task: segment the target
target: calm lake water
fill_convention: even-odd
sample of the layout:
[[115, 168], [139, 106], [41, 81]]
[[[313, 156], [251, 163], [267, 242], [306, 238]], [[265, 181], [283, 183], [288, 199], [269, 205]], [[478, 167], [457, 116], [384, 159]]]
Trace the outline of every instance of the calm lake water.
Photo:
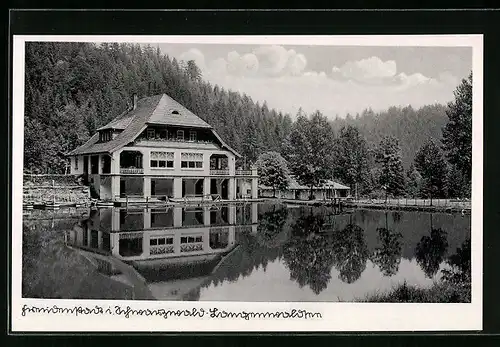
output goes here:
[[[31, 216], [25, 216], [25, 230], [43, 229], [65, 239], [58, 247], [70, 247], [86, 255], [81, 261], [88, 261], [88, 255], [95, 255], [101, 276], [91, 280], [107, 279], [130, 285], [134, 283], [134, 275], [145, 279], [148, 291], [157, 300], [305, 301], [351, 301], [364, 298], [371, 293], [388, 291], [400, 282], [427, 288], [439, 278], [448, 258], [470, 238], [471, 226], [470, 215], [434, 213], [367, 210], [339, 211], [323, 207], [289, 206], [265, 203], [251, 203], [244, 205], [230, 206], [127, 209], [111, 208], [85, 211], [81, 217], [73, 215], [65, 217], [63, 211], [33, 211]], [[49, 257], [47, 266], [57, 266], [58, 257]], [[136, 271], [124, 271], [117, 263], [130, 265]]]

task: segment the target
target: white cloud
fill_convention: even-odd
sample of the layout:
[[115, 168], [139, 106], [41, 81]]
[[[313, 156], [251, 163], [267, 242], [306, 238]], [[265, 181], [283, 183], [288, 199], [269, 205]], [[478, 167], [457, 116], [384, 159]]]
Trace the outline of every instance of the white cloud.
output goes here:
[[309, 78], [315, 78], [326, 79], [327, 77], [326, 73], [323, 71], [319, 72], [319, 73], [315, 71], [308, 71], [304, 73], [303, 76]]
[[227, 73], [235, 75], [255, 75], [259, 68], [259, 62], [257, 58], [254, 54], [249, 53], [242, 55], [235, 51], [231, 51], [233, 52], [228, 53], [227, 60]]
[[446, 103], [453, 99], [453, 88], [442, 83], [428, 81], [420, 75], [415, 74], [407, 76], [406, 84], [398, 83], [379, 85], [363, 84], [342, 80], [336, 80], [327, 77], [325, 73], [307, 72], [300, 76], [294, 76], [288, 75], [275, 78], [262, 79], [258, 78], [242, 78], [238, 76], [219, 76], [211, 81], [228, 89], [241, 92], [251, 96], [253, 100], [261, 102], [266, 101], [269, 106], [281, 111], [288, 112], [295, 116], [300, 106], [305, 112], [310, 113], [319, 110], [328, 117], [333, 118], [337, 115], [343, 117], [347, 113], [356, 113], [370, 107], [376, 111], [384, 110], [391, 106], [402, 106], [411, 105], [416, 108], [429, 104], [440, 103]]
[[260, 72], [266, 75], [274, 76], [280, 74], [285, 68], [287, 64], [288, 60], [293, 54], [289, 55], [288, 51], [284, 47], [276, 45], [272, 45], [268, 46], [261, 46], [253, 51], [258, 59], [260, 64]]
[[385, 62], [376, 57], [347, 62], [340, 67], [332, 67], [332, 74], [340, 78], [334, 78], [323, 71], [306, 71], [307, 61], [305, 56], [293, 50], [287, 50], [281, 46], [262, 46], [249, 53], [241, 54], [235, 51], [230, 52], [227, 56], [206, 62], [202, 52], [192, 49], [182, 54], [180, 59], [193, 59], [199, 64], [205, 78], [212, 83], [228, 89], [249, 95], [253, 100], [268, 103], [269, 107], [295, 115], [300, 106], [307, 114], [319, 110], [328, 117], [343, 116], [347, 113], [356, 113], [370, 107], [374, 110], [384, 110], [391, 106], [405, 106], [409, 104], [415, 107], [436, 103], [445, 103], [453, 99], [454, 75], [444, 73], [437, 79], [427, 77], [421, 73], [407, 74], [403, 72], [396, 74], [397, 69], [395, 61], [389, 60]]
[[375, 79], [388, 78], [393, 77], [397, 72], [396, 62], [392, 60], [384, 61], [377, 57], [373, 56], [372, 57], [356, 61], [349, 61], [345, 63], [340, 67], [335, 66], [331, 69], [334, 75], [339, 75], [347, 79], [352, 79], [358, 81], [367, 81]]
[[418, 85], [429, 84], [436, 84], [437, 80], [427, 77], [420, 73], [416, 73], [409, 75], [408, 75], [404, 73], [399, 73], [401, 74], [396, 75], [394, 79], [394, 80], [399, 84], [400, 88], [408, 88], [413, 87]]
[[187, 51], [181, 54], [179, 58], [182, 61], [187, 62], [191, 60], [194, 60], [196, 64], [202, 71], [206, 71], [206, 67], [204, 54], [199, 50], [194, 48], [192, 48]]
[[228, 74], [238, 76], [248, 76], [277, 77], [287, 75], [297, 76], [302, 74], [307, 65], [307, 60], [305, 56], [292, 49], [288, 50], [281, 46], [273, 45], [268, 46], [260, 46], [250, 53], [241, 54], [235, 51], [229, 52], [225, 58], [221, 57], [206, 64], [204, 54], [197, 49], [191, 49], [181, 54], [180, 59], [185, 61], [194, 60], [203, 72], [210, 75], [217, 75]]
[[290, 56], [289, 57], [287, 63], [287, 69], [290, 74], [295, 75], [299, 75], [305, 68], [307, 64], [307, 60], [303, 54], [294, 54]]

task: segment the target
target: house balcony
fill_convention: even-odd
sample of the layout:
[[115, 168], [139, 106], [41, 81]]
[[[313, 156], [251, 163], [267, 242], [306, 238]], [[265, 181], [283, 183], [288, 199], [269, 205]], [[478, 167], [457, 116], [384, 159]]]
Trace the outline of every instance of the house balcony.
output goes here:
[[252, 170], [247, 170], [237, 169], [235, 172], [236, 176], [252, 176]]
[[211, 169], [210, 171], [210, 175], [213, 176], [228, 176], [229, 174], [229, 169]]
[[120, 168], [120, 173], [123, 174], [144, 174], [144, 169], [142, 168]]

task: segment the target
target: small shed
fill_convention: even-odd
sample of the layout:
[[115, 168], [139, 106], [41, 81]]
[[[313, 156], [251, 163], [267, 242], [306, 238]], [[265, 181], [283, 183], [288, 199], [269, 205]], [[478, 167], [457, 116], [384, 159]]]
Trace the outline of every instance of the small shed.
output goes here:
[[[350, 188], [333, 180], [328, 180], [323, 185], [313, 188], [314, 200], [327, 200], [337, 198], [348, 197], [350, 193]], [[276, 191], [276, 196], [283, 199], [304, 200], [309, 200], [310, 187], [299, 184], [294, 177], [289, 177], [289, 185], [287, 189], [283, 191]], [[274, 192], [272, 187], [261, 185], [259, 187], [259, 192], [261, 197], [274, 197]]]

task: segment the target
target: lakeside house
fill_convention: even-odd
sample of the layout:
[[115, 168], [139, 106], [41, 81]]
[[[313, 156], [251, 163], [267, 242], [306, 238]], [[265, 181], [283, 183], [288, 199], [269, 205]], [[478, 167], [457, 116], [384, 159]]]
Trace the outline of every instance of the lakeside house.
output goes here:
[[87, 176], [94, 197], [102, 200], [121, 201], [128, 197], [145, 198], [167, 197], [174, 199], [194, 199], [215, 198], [223, 200], [232, 200], [243, 197], [257, 198], [258, 190], [258, 177], [256, 169], [244, 170], [235, 168], [235, 161], [240, 155], [228, 145], [221, 138], [210, 125], [166, 94], [162, 94], [139, 99], [134, 95], [133, 106], [102, 127], [84, 144], [67, 154], [71, 160], [71, 174]]
[[[313, 192], [314, 200], [329, 200], [335, 198], [347, 198], [350, 194], [350, 188], [332, 180], [327, 180], [325, 183], [318, 187], [313, 187]], [[309, 200], [310, 191], [311, 191], [310, 187], [299, 184], [294, 177], [290, 176], [289, 179], [289, 185], [287, 189], [283, 191], [276, 191], [276, 197], [293, 200]], [[259, 195], [262, 197], [274, 197], [274, 192], [272, 187], [261, 185], [259, 187]]]

